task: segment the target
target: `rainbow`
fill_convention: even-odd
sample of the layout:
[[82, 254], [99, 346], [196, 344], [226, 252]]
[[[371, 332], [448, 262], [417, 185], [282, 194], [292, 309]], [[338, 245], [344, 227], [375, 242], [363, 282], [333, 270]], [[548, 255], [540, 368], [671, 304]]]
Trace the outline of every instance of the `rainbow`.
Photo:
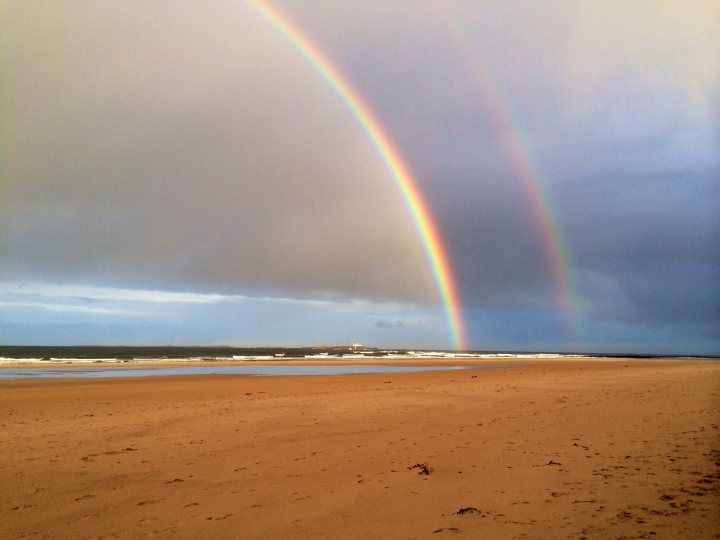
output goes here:
[[467, 349], [463, 318], [456, 285], [449, 261], [433, 218], [412, 174], [379, 122], [354, 88], [321, 50], [303, 33], [275, 8], [260, 0], [249, 0], [249, 4], [275, 27], [310, 63], [319, 73], [342, 101], [369, 139], [388, 170], [412, 218], [413, 223], [422, 243], [426, 257], [432, 270], [434, 281], [445, 311], [449, 331], [453, 347], [458, 350]]
[[524, 195], [544, 254], [545, 263], [551, 278], [555, 300], [558, 306], [567, 317], [569, 346], [578, 341], [580, 332], [580, 302], [573, 285], [571, 260], [556, 219], [549, 193], [543, 181], [540, 167], [524, 134], [520, 123], [513, 113], [511, 107], [500, 90], [499, 83], [489, 75], [489, 70], [482, 58], [479, 47], [474, 44], [473, 32], [467, 27], [466, 18], [448, 8], [438, 11], [436, 20], [440, 21], [444, 19], [449, 26], [449, 34], [455, 38], [454, 42], [466, 64], [468, 72], [473, 75], [479, 91], [493, 113], [492, 120], [501, 136], [503, 145], [509, 162], [522, 186]]

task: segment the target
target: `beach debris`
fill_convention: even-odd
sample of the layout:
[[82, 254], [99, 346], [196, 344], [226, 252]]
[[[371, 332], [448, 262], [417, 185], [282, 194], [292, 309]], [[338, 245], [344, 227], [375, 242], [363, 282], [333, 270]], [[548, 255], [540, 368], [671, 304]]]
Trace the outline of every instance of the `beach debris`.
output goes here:
[[418, 469], [418, 475], [430, 475], [433, 471], [433, 469], [426, 463], [415, 463], [417, 464], [407, 467], [408, 470], [411, 470]]
[[453, 514], [457, 515], [462, 515], [470, 513], [482, 513], [475, 507], [463, 507], [458, 510], [458, 511]]
[[492, 512], [482, 511], [475, 507], [463, 507], [457, 510], [453, 515], [457, 515], [476, 514], [483, 518], [492, 516]]
[[133, 452], [138, 451], [138, 448], [127, 447], [120, 450], [110, 451], [98, 453], [89, 454], [80, 458], [83, 461], [87, 462], [94, 461], [95, 457], [106, 455], [115, 455], [128, 452]]
[[451, 527], [447, 528], [439, 528], [433, 531], [433, 533], [439, 533], [445, 531], [460, 532], [460, 529], [459, 529], [455, 527]]
[[541, 465], [533, 465], [533, 467], [553, 466], [559, 466], [563, 465], [559, 462], [553, 461], [554, 460], [550, 460], [546, 463]]

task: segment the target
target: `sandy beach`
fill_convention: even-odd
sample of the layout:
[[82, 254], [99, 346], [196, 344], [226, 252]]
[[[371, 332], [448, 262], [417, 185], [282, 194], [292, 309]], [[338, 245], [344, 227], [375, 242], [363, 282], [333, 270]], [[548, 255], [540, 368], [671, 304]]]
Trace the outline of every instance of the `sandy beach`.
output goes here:
[[695, 360], [540, 360], [525, 367], [434, 372], [300, 377], [210, 376], [0, 381], [0, 536], [7, 538], [163, 538], [720, 538], [720, 362]]

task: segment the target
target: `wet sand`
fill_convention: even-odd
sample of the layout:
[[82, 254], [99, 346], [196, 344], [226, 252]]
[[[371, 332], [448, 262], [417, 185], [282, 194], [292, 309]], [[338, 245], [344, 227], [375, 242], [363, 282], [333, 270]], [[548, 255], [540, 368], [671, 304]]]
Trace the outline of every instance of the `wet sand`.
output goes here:
[[417, 373], [265, 378], [214, 376], [0, 381], [0, 533], [1, 537], [108, 538], [170, 537], [199, 538], [719, 538], [720, 529], [720, 361], [625, 360], [560, 361], [538, 360], [531, 367]]

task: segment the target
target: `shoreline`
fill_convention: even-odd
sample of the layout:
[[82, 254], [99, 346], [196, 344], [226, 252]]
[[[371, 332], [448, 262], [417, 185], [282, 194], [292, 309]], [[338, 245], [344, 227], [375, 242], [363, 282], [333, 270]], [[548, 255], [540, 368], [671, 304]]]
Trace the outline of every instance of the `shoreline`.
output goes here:
[[720, 533], [720, 442], [720, 363], [713, 361], [564, 360], [498, 369], [320, 376], [256, 377], [213, 375], [128, 378], [30, 379], [0, 382], [2, 430], [0, 472], [0, 520], [6, 537], [135, 537], [298, 538], [339, 537], [438, 538], [459, 536], [497, 538], [605, 538], [610, 537], [711, 538]]
[[179, 359], [175, 358], [165, 359], [71, 359], [54, 359], [50, 361], [31, 359], [0, 359], [0, 370], [7, 368], [48, 368], [81, 367], [125, 368], [130, 367], [194, 366], [213, 365], [223, 366], [266, 365], [288, 366], [293, 365], [454, 365], [522, 364], [526, 363], [530, 365], [545, 362], [549, 364], [578, 362], [583, 363], [655, 362], [720, 362], [720, 358], [708, 357], [678, 356], [637, 357], [631, 356], [602, 356], [527, 354], [529, 355], [440, 357], [434, 356], [425, 356], [349, 358], [337, 357], [320, 358], [274, 359], [257, 359], [197, 358]]

